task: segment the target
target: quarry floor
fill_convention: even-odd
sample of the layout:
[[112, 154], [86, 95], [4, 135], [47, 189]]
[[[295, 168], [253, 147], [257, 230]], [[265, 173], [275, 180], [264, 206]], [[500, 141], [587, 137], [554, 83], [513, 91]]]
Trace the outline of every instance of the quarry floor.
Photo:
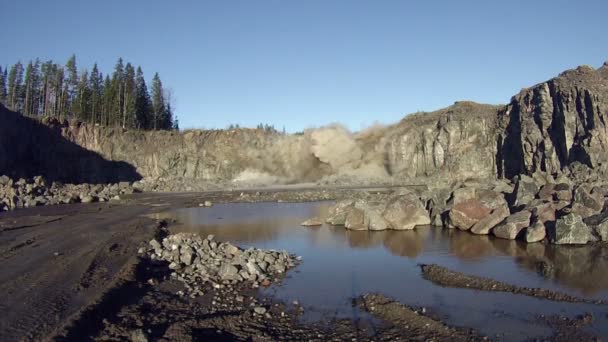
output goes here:
[[[0, 310], [0, 341], [31, 340], [131, 340], [135, 341], [158, 340], [381, 340], [409, 339], [422, 340], [482, 340], [487, 338], [468, 329], [447, 327], [440, 320], [431, 318], [408, 307], [381, 297], [371, 297], [352, 304], [372, 308], [380, 323], [373, 327], [346, 320], [313, 324], [299, 323], [297, 312], [281, 312], [284, 305], [269, 298], [264, 299], [272, 306], [273, 318], [259, 317], [229, 305], [218, 311], [214, 298], [239, 294], [247, 299], [255, 295], [255, 290], [245, 287], [232, 289], [233, 293], [210, 290], [205, 296], [192, 300], [176, 297], [177, 285], [169, 281], [149, 281], [162, 278], [163, 273], [138, 255], [138, 249], [152, 238], [160, 236], [168, 223], [152, 219], [153, 214], [173, 209], [198, 206], [205, 201], [222, 202], [290, 201], [299, 202], [343, 198], [355, 191], [386, 191], [390, 189], [326, 189], [294, 187], [286, 189], [211, 192], [205, 193], [144, 193], [125, 197], [120, 202], [62, 205], [18, 210], [0, 215]], [[579, 330], [588, 318], [583, 317], [579, 320], [555, 319], [555, 340], [592, 339]]]

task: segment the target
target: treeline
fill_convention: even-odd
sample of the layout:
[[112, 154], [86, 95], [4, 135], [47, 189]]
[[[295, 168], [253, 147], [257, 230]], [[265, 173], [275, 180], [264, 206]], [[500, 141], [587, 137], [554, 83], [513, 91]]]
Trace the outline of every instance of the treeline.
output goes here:
[[119, 58], [111, 75], [104, 75], [95, 63], [90, 71], [85, 69], [78, 73], [75, 55], [71, 55], [64, 67], [51, 61], [42, 62], [38, 59], [29, 62], [25, 68], [20, 61], [11, 66], [10, 70], [0, 67], [0, 102], [13, 111], [18, 111], [28, 116], [37, 117], [47, 116], [62, 119], [76, 118], [82, 121], [100, 125], [152, 130], [165, 129], [178, 129], [178, 121], [171, 109], [171, 93], [164, 88], [157, 72], [154, 75], [149, 93], [142, 69], [129, 63], [124, 64], [123, 59]]

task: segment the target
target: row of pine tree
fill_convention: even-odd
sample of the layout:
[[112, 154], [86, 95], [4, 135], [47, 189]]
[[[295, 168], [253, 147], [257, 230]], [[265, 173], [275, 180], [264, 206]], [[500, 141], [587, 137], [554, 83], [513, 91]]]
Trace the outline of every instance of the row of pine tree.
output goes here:
[[171, 93], [163, 88], [159, 75], [155, 73], [151, 86], [151, 94], [148, 90], [142, 69], [129, 63], [124, 64], [123, 59], [119, 58], [111, 75], [103, 75], [95, 63], [90, 71], [84, 70], [79, 73], [76, 64], [76, 58], [73, 54], [64, 66], [57, 64], [52, 61], [42, 62], [38, 59], [29, 62], [25, 68], [21, 62], [12, 65], [10, 69], [0, 67], [0, 102], [10, 109], [34, 117], [48, 116], [60, 119], [76, 118], [82, 121], [100, 125], [151, 130], [168, 129], [178, 129], [178, 122], [171, 109]]

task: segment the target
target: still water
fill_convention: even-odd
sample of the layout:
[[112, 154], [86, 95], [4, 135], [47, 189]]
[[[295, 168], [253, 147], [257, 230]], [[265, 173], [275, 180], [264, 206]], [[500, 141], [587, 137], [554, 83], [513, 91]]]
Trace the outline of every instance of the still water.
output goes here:
[[562, 314], [572, 317], [586, 313], [594, 314], [594, 323], [588, 330], [608, 338], [608, 306], [562, 303], [506, 293], [492, 293], [467, 289], [443, 288], [423, 279], [418, 265], [434, 263], [456, 271], [487, 277], [521, 286], [546, 288], [588, 298], [608, 299], [608, 248], [599, 246], [561, 247], [522, 243], [432, 227], [420, 227], [412, 231], [361, 232], [325, 225], [318, 227], [301, 227], [300, 223], [312, 217], [324, 217], [331, 202], [311, 203], [282, 203], [222, 204], [207, 208], [194, 208], [180, 209], [169, 214], [179, 222], [170, 229], [174, 232], [195, 232], [204, 235], [213, 234], [220, 240], [229, 241], [245, 248], [250, 246], [283, 250], [302, 256], [303, 263], [290, 272], [282, 284], [263, 290], [288, 303], [298, 300], [305, 309], [304, 320], [324, 320], [334, 318], [366, 319], [367, 315], [352, 307], [351, 299], [367, 292], [379, 292], [411, 306], [425, 307], [450, 324], [472, 327], [483, 333], [506, 340], [518, 340], [535, 336], [545, 336], [552, 331], [537, 322], [538, 315]]

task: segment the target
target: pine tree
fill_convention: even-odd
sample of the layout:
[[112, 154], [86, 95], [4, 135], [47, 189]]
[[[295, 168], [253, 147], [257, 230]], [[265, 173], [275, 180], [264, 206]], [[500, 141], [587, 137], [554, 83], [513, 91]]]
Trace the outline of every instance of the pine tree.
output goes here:
[[85, 70], [81, 75], [80, 80], [77, 87], [76, 96], [71, 106], [74, 114], [79, 120], [86, 121], [89, 119], [90, 113], [90, 98], [91, 92], [89, 87], [88, 72]]
[[77, 90], [79, 81], [76, 63], [76, 58], [74, 54], [66, 61], [65, 80], [65, 95], [66, 109], [72, 114], [72, 105], [77, 94]]
[[131, 64], [128, 62], [125, 68], [123, 92], [123, 117], [122, 128], [131, 128], [135, 127], [136, 123], [136, 97], [137, 93], [135, 75], [135, 70]]
[[110, 115], [109, 125], [119, 125], [122, 120], [124, 107], [123, 104], [124, 99], [123, 95], [124, 87], [124, 66], [122, 58], [119, 58], [115, 66], [111, 81], [111, 103], [109, 115]]
[[90, 98], [90, 108], [91, 106], [90, 122], [94, 124], [97, 123], [101, 123], [101, 112], [103, 100], [103, 75], [99, 72], [96, 62], [92, 69], [89, 80]]
[[136, 73], [136, 101], [135, 105], [136, 111], [136, 123], [135, 127], [143, 129], [150, 129], [152, 125], [150, 97], [147, 88], [143, 73], [141, 67], [138, 67]]
[[110, 119], [111, 111], [113, 103], [114, 96], [113, 91], [114, 93], [114, 89], [112, 86], [112, 81], [107, 74], [104, 81], [103, 90], [103, 98], [100, 124], [108, 126], [110, 123]]
[[6, 103], [7, 98], [6, 79], [7, 79], [6, 68], [3, 70], [0, 66], [0, 104], [7, 105], [7, 101]]
[[163, 94], [165, 95], [165, 99], [166, 107], [162, 117], [161, 128], [164, 129], [169, 130], [173, 128], [173, 113], [171, 105], [172, 99], [172, 94], [170, 90], [163, 89]]
[[166, 107], [164, 103], [164, 100], [162, 84], [158, 73], [155, 73], [152, 83], [152, 113], [153, 118], [152, 129], [156, 130], [162, 128], [162, 120], [165, 114]]
[[23, 79], [23, 66], [20, 61], [16, 63], [16, 64], [12, 66], [8, 76], [8, 103], [11, 110], [16, 111], [20, 111], [20, 96]]

